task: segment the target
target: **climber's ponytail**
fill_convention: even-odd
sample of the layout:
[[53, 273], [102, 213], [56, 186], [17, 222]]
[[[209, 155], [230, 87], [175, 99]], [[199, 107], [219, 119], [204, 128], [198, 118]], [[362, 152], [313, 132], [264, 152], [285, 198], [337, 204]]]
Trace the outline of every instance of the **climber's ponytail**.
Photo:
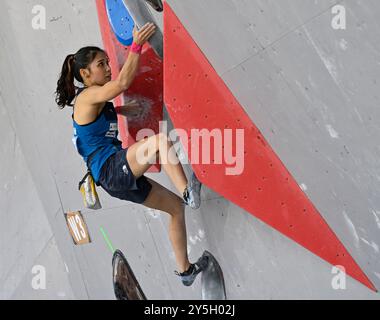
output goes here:
[[98, 53], [101, 52], [106, 54], [103, 50], [97, 47], [92, 46], [88, 46], [80, 49], [76, 54], [71, 54], [67, 56], [63, 64], [62, 70], [59, 79], [57, 83], [56, 96], [55, 100], [61, 110], [67, 105], [70, 106], [75, 97], [76, 91], [76, 87], [74, 83], [74, 78], [79, 82], [83, 83], [83, 80], [80, 74], [80, 69], [87, 69], [93, 61]]
[[63, 109], [66, 105], [70, 105], [73, 100], [75, 96], [75, 91], [76, 89], [74, 83], [74, 79], [75, 55], [71, 54], [66, 57], [63, 65], [61, 74], [59, 79], [57, 83], [56, 98], [55, 100], [59, 107], [59, 108]]

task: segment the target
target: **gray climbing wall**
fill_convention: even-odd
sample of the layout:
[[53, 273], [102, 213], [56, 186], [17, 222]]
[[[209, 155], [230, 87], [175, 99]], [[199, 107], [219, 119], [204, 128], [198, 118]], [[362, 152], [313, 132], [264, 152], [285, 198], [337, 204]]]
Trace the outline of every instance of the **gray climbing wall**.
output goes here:
[[[185, 0], [170, 0], [169, 3], [217, 72], [227, 84], [293, 176], [376, 287], [380, 289], [380, 204], [378, 199], [380, 174], [377, 162], [380, 118], [377, 110], [380, 67], [379, 22], [380, 4], [374, 0], [321, 1], [315, 0]], [[31, 26], [33, 1], [5, 1], [0, 15], [0, 98], [1, 163], [0, 172], [0, 235], [0, 299], [113, 299], [111, 276], [111, 252], [100, 230], [105, 230], [113, 247], [124, 251], [148, 299], [199, 299], [201, 295], [199, 280], [190, 288], [184, 288], [174, 275], [175, 263], [167, 233], [168, 220], [165, 214], [111, 198], [99, 188], [103, 209], [95, 212], [84, 210], [76, 184], [86, 170], [71, 141], [72, 129], [70, 108], [59, 112], [54, 102], [54, 92], [58, 74], [65, 56], [88, 44], [102, 45], [95, 4], [92, 0], [52, 1], [39, 1], [47, 10], [47, 30], [34, 30]], [[214, 254], [224, 271], [227, 295], [231, 299], [379, 299], [379, 295], [348, 277], [345, 290], [334, 290], [331, 285], [333, 277], [331, 266], [212, 191], [204, 187], [202, 194], [203, 203], [200, 210], [187, 212], [188, 235], [190, 258], [195, 261], [205, 248]], [[62, 214], [70, 210], [82, 210], [90, 232], [92, 243], [84, 246], [73, 246]], [[346, 8], [347, 29], [338, 31], [331, 28], [331, 7], [338, 2]], [[38, 291], [31, 288], [32, 268], [37, 265], [46, 267], [47, 289]], [[164, 173], [148, 175], [174, 191]], [[158, 24], [162, 26], [162, 16], [155, 14]]]
[[[379, 254], [380, 237], [378, 201], [379, 175], [377, 163], [378, 117], [377, 105], [379, 101], [377, 80], [380, 69], [380, 59], [377, 40], [380, 32], [377, 20], [380, 16], [380, 5], [374, 1], [241, 1], [194, 0], [185, 2], [172, 0], [168, 2], [202, 51], [236, 97], [304, 191], [365, 272], [379, 288], [380, 264]], [[333, 15], [332, 8], [338, 3], [346, 8], [346, 30], [335, 30], [332, 26]], [[243, 244], [248, 234], [239, 232]], [[211, 223], [209, 232], [218, 234]], [[248, 252], [254, 262], [254, 248], [253, 253]]]

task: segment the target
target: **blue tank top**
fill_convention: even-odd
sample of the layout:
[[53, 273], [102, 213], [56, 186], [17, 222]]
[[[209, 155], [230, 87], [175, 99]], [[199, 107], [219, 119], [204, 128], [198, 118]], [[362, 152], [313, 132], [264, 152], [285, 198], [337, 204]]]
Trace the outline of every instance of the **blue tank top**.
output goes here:
[[[90, 155], [91, 155], [90, 163], [88, 163], [89, 168], [96, 183], [98, 183], [102, 167], [106, 160], [113, 154], [121, 150], [122, 150], [122, 142], [117, 139], [118, 135], [118, 130], [117, 115], [112, 102], [107, 102], [98, 116], [93, 122], [85, 125], [78, 125], [74, 119], [74, 114], [72, 114], [73, 124], [73, 138], [72, 140], [78, 152], [83, 158], [86, 164]], [[77, 91], [77, 97], [84, 89], [83, 87]]]

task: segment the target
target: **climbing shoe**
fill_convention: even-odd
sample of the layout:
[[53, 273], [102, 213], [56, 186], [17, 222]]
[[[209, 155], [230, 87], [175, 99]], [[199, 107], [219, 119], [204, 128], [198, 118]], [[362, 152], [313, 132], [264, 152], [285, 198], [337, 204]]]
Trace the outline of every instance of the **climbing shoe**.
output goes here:
[[193, 264], [191, 264], [188, 270], [182, 273], [180, 273], [177, 271], [175, 271], [175, 274], [180, 277], [181, 280], [184, 286], [191, 286], [199, 273], [206, 269], [208, 265], [208, 257], [203, 255], [203, 256], [199, 258], [197, 262]]
[[193, 173], [191, 177], [190, 181], [184, 191], [183, 196], [184, 203], [189, 206], [193, 209], [195, 209], [195, 210], [199, 208], [201, 203], [200, 193], [202, 184], [201, 183], [197, 178], [195, 174]]

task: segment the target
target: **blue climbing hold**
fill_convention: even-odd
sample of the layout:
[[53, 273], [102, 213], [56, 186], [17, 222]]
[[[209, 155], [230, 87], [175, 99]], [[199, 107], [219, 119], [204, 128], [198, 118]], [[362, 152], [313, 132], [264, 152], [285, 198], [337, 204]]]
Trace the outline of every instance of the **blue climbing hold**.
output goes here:
[[124, 4], [123, 0], [106, 0], [106, 7], [109, 21], [114, 33], [121, 44], [128, 46], [132, 44], [133, 40], [133, 29], [135, 24], [132, 18]]

